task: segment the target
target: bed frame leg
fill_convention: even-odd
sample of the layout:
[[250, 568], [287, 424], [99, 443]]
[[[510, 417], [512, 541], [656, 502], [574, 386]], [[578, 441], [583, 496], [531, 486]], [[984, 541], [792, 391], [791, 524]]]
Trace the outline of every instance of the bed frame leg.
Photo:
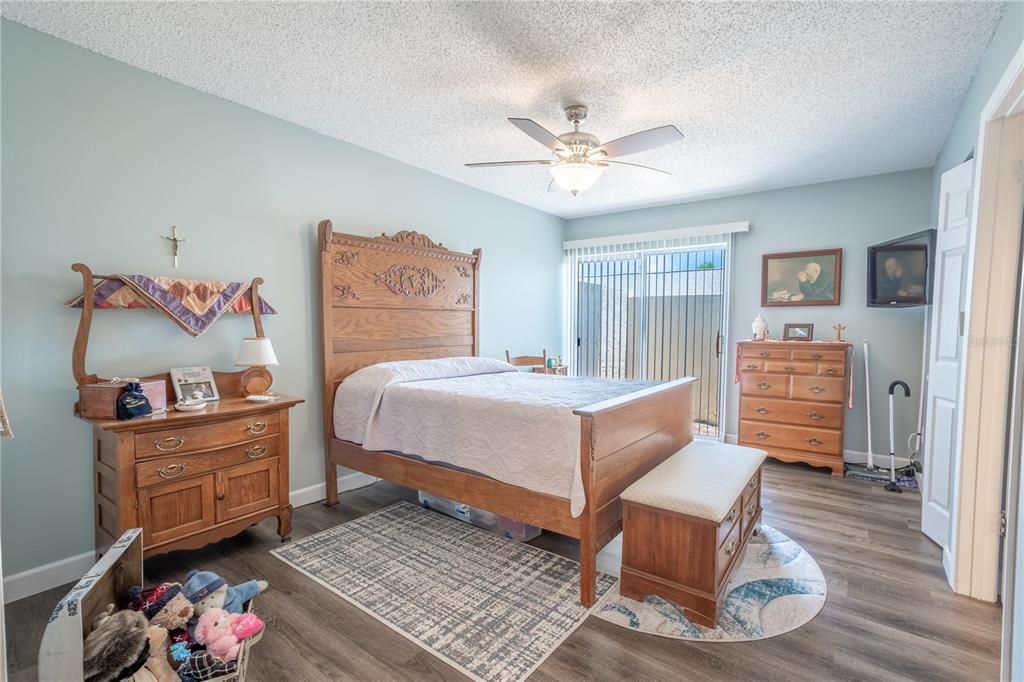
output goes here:
[[597, 552], [596, 541], [592, 528], [586, 528], [590, 524], [584, 523], [584, 530], [580, 542], [580, 603], [588, 609], [596, 603], [596, 556]]
[[326, 493], [325, 500], [325, 505], [329, 507], [338, 504], [337, 466], [328, 459], [325, 462], [325, 489]]

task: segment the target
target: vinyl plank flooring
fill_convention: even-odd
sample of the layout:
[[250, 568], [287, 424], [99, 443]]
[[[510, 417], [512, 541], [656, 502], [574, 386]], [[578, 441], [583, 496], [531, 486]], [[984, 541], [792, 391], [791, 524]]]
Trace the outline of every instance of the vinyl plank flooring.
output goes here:
[[[803, 466], [769, 463], [764, 474], [765, 521], [801, 543], [817, 560], [827, 578], [830, 594], [821, 614], [801, 629], [767, 640], [742, 644], [694, 643], [638, 634], [591, 617], [558, 648], [530, 679], [536, 682], [576, 680], [788, 680], [861, 679], [910, 680], [938, 679], [991, 680], [998, 679], [1000, 609], [953, 594], [945, 583], [939, 549], [918, 531], [920, 497], [912, 491], [897, 496], [870, 482], [839, 480]], [[253, 654], [248, 679], [254, 682], [284, 680], [425, 680], [444, 682], [466, 679], [451, 667], [365, 613], [268, 554], [278, 543], [272, 519], [229, 539], [194, 552], [176, 552], [146, 561], [146, 581], [181, 580], [188, 568], [209, 568], [236, 582], [255, 576], [267, 578], [272, 588], [260, 598], [257, 608], [269, 627]], [[35, 680], [38, 645], [50, 610], [69, 585], [6, 605], [9, 674], [12, 681]], [[293, 537], [304, 537], [401, 500], [415, 500], [415, 492], [384, 482], [342, 496], [342, 504], [330, 509], [316, 503], [294, 511]], [[533, 544], [570, 557], [579, 556], [576, 541], [546, 532]]]

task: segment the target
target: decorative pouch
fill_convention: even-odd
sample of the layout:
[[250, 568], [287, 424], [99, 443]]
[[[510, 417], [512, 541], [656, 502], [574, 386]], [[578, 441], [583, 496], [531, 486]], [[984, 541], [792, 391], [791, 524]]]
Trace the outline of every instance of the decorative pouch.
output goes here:
[[144, 416], [152, 414], [152, 408], [148, 399], [142, 391], [141, 384], [137, 381], [128, 381], [122, 394], [118, 397], [116, 409], [117, 413], [117, 419], [122, 420], [132, 419], [140, 416]]

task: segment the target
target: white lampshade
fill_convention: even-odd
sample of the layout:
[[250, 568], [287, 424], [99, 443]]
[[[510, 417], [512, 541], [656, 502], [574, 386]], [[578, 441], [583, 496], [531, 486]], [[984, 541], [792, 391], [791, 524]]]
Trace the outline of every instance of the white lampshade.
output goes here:
[[260, 338], [245, 338], [235, 364], [237, 366], [277, 366], [278, 362], [270, 340], [269, 338], [264, 337]]
[[583, 162], [564, 162], [551, 166], [551, 172], [555, 181], [561, 188], [574, 194], [591, 188], [601, 176], [606, 167], [595, 164]]

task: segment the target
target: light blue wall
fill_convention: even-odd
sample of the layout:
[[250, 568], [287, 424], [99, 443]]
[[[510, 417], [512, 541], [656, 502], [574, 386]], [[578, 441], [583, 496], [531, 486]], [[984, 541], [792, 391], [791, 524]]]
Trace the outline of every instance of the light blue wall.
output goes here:
[[[564, 233], [570, 240], [749, 220], [751, 231], [734, 237], [731, 308], [729, 318], [730, 348], [737, 339], [750, 338], [752, 321], [760, 311], [761, 255], [768, 252], [843, 247], [841, 306], [763, 309], [773, 335], [779, 339], [784, 323], [813, 322], [815, 338], [832, 338], [831, 325], [839, 321], [847, 325], [846, 338], [856, 345], [855, 408], [847, 413], [846, 450], [867, 451], [861, 340], [871, 342], [873, 445], [875, 453], [888, 452], [886, 388], [891, 381], [901, 378], [911, 386], [914, 399], [899, 401], [897, 414], [898, 454], [906, 454], [905, 437], [916, 430], [924, 313], [924, 308], [884, 309], [866, 307], [866, 246], [927, 228], [928, 202], [931, 177], [929, 168], [911, 171], [570, 220]], [[727, 392], [726, 433], [737, 434], [738, 392], [730, 379]], [[729, 354], [728, 377], [735, 371], [734, 354]]]
[[[498, 357], [507, 348], [524, 352], [556, 347], [561, 335], [559, 300], [562, 220], [174, 83], [6, 21], [2, 25], [2, 330], [4, 394], [18, 435], [3, 448], [2, 505], [5, 575], [91, 550], [93, 541], [90, 427], [70, 415], [76, 394], [69, 361], [78, 315], [59, 304], [79, 290], [80, 280], [68, 267], [79, 260], [102, 272], [172, 274], [167, 244], [159, 238], [174, 224], [187, 236], [177, 274], [187, 277], [244, 280], [260, 274], [267, 281], [263, 293], [282, 314], [265, 320], [281, 364], [274, 372], [278, 391], [306, 396], [308, 402], [292, 412], [292, 489], [322, 483], [318, 266], [314, 229], [319, 218], [332, 217], [336, 230], [369, 235], [402, 228], [422, 231], [456, 250], [482, 249], [482, 354]], [[98, 311], [87, 366], [104, 375], [147, 374], [190, 363], [230, 370], [242, 336], [251, 335], [251, 318], [227, 317], [196, 340], [153, 311]]]
[[1024, 1], [1012, 0], [1006, 4], [1003, 16], [991, 40], [987, 51], [956, 116], [950, 131], [934, 165], [930, 209], [930, 225], [936, 225], [938, 218], [938, 203], [941, 174], [962, 163], [974, 152], [978, 137], [981, 113], [1010, 60], [1024, 41]]

